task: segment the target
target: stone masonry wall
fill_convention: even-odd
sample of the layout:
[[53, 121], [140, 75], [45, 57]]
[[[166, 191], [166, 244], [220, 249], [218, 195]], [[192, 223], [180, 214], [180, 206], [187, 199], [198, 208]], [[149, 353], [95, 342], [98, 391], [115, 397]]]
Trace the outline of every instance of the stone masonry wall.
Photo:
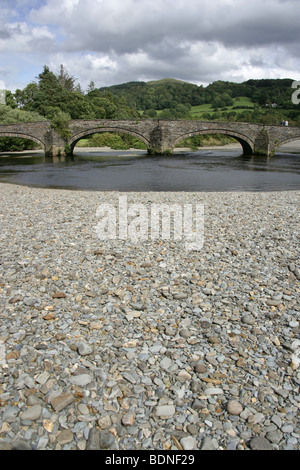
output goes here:
[[300, 127], [265, 126], [261, 124], [230, 122], [211, 122], [183, 120], [161, 120], [144, 119], [139, 120], [76, 120], [70, 121], [69, 127], [72, 135], [67, 143], [50, 127], [50, 122], [46, 121], [30, 123], [22, 123], [6, 125], [0, 125], [0, 136], [22, 137], [31, 139], [41, 144], [46, 154], [51, 155], [64, 154], [66, 143], [73, 149], [77, 141], [84, 137], [100, 132], [114, 132], [127, 133], [141, 139], [147, 146], [149, 153], [160, 154], [172, 152], [177, 143], [187, 137], [202, 134], [222, 134], [231, 136], [237, 139], [241, 144], [245, 153], [272, 154], [278, 146], [285, 142], [296, 139], [300, 139]]

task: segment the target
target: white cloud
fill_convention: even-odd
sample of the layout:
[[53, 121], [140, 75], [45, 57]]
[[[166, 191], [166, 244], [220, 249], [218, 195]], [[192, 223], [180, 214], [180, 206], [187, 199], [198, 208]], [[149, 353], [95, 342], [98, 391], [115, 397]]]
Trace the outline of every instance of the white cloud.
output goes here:
[[96, 55], [88, 53], [80, 55], [64, 54], [59, 53], [51, 56], [48, 64], [51, 70], [58, 73], [59, 64], [63, 64], [67, 69], [70, 74], [76, 78], [82, 87], [83, 91], [86, 90], [91, 80], [95, 82], [96, 86], [104, 86], [111, 82], [112, 77], [121, 75], [120, 67], [118, 62], [108, 55]]
[[7, 25], [0, 36], [0, 52], [13, 53], [20, 52], [24, 53], [28, 52], [31, 53], [35, 50], [43, 50], [45, 46], [51, 47], [55, 40], [55, 36], [44, 26], [38, 26], [32, 27], [24, 22], [19, 23], [11, 23]]
[[41, 71], [44, 63], [55, 69], [63, 62], [71, 74], [76, 76], [84, 89], [93, 79], [97, 86], [109, 85], [131, 80], [159, 79], [167, 76], [205, 84], [218, 79], [241, 81], [251, 78], [280, 77], [300, 78], [300, 56], [299, 49], [300, 33], [298, 23], [300, 8], [300, 0], [250, 0], [201, 0], [131, 0], [1, 0], [2, 9], [0, 13], [0, 59], [8, 74], [4, 79], [9, 87], [18, 82], [18, 77], [28, 76], [31, 68]]
[[33, 10], [31, 14], [32, 19], [41, 23], [60, 25], [66, 36], [65, 45], [73, 50], [84, 47], [97, 51], [114, 48], [114, 50], [123, 52], [125, 48], [143, 48], [150, 44], [160, 43], [165, 37], [172, 37], [175, 42], [182, 38], [191, 41], [197, 40], [216, 41], [229, 45], [270, 44], [280, 42], [295, 42], [299, 39], [298, 16], [300, 10], [298, 0], [275, 0], [253, 1], [241, 0], [230, 1], [218, 0], [214, 1], [208, 0], [179, 0], [175, 2], [168, 0], [105, 0], [48, 0], [46, 5], [37, 10]]

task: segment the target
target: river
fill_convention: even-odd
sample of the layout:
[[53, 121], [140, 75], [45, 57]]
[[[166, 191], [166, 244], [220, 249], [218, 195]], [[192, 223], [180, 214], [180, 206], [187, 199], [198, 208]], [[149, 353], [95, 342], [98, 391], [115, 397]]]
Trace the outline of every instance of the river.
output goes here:
[[82, 148], [77, 147], [72, 158], [46, 158], [41, 151], [32, 151], [17, 153], [0, 153], [0, 181], [10, 183], [35, 187], [106, 191], [187, 191], [191, 192], [258, 191], [279, 191], [300, 190], [300, 140], [279, 149], [273, 157], [243, 156], [239, 144], [217, 148], [205, 148], [195, 151], [177, 148], [171, 156], [150, 156], [143, 150], [114, 151], [110, 149]]

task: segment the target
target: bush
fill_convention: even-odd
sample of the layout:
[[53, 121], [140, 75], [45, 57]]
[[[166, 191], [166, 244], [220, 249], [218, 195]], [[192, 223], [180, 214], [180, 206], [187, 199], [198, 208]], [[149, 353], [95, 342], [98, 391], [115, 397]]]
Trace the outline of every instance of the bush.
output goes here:
[[1, 138], [0, 139], [0, 152], [13, 151], [33, 150], [34, 149], [39, 148], [39, 145], [33, 141], [28, 139], [13, 137], [3, 137]]
[[124, 150], [132, 148], [141, 149], [145, 149], [147, 148], [143, 141], [135, 137], [128, 134], [123, 134], [104, 132], [102, 133], [94, 134], [88, 141], [87, 146], [92, 147], [109, 147], [115, 150]]
[[51, 126], [59, 135], [66, 143], [71, 135], [71, 131], [69, 129], [70, 116], [69, 114], [62, 111], [58, 110], [53, 116], [51, 119]]

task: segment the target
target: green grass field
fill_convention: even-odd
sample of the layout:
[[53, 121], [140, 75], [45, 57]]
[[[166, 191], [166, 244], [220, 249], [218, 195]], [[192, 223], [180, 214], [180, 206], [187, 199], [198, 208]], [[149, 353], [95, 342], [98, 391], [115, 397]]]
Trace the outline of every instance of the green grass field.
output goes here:
[[[234, 102], [232, 106], [228, 106], [221, 109], [215, 110], [211, 104], [205, 104], [191, 107], [190, 115], [193, 118], [203, 119], [203, 114], [208, 113], [212, 114], [218, 111], [234, 111], [238, 114], [241, 113], [250, 108], [254, 108], [255, 104], [252, 102], [251, 98], [245, 97], [240, 97], [234, 98]], [[157, 116], [159, 117], [162, 111], [163, 110], [157, 110]], [[238, 107], [238, 110], [233, 108]], [[141, 114], [144, 114], [141, 110]]]
[[[228, 106], [221, 109], [224, 110], [229, 111], [233, 110], [237, 113], [243, 112], [244, 110], [250, 108], [248, 107], [254, 108], [254, 104], [250, 98], [246, 97], [239, 97], [234, 99], [234, 102], [232, 106]], [[204, 104], [197, 106], [193, 106], [190, 112], [193, 118], [197, 118], [201, 119], [202, 115], [205, 113], [214, 113], [215, 111], [211, 104]], [[239, 107], [239, 109], [234, 109], [235, 107]]]

